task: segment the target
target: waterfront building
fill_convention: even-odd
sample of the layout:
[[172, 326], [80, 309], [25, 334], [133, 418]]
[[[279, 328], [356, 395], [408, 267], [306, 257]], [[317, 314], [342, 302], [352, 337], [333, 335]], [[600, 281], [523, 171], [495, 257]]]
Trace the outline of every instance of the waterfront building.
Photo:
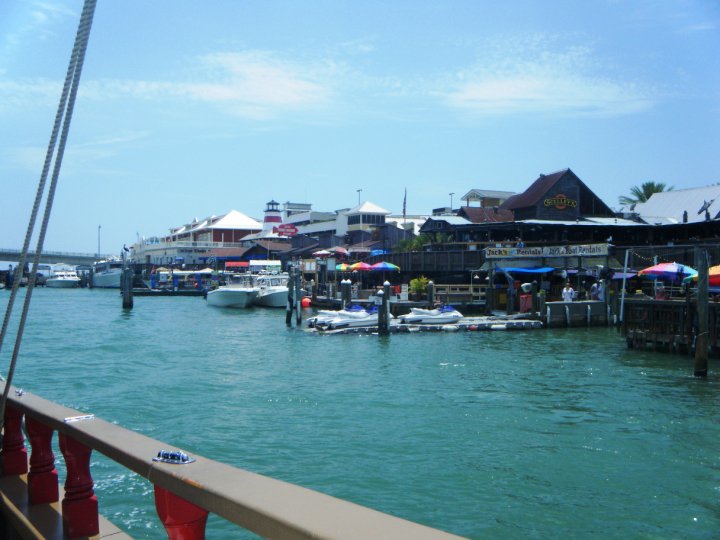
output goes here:
[[262, 223], [236, 210], [232, 210], [221, 216], [213, 216], [200, 220], [196, 218], [190, 223], [177, 227], [171, 228], [169, 234], [165, 236], [139, 239], [131, 248], [132, 258], [135, 263], [150, 265], [177, 265], [188, 264], [192, 265], [205, 264], [209, 259], [234, 257], [243, 247], [241, 241], [248, 235], [262, 230]]
[[[488, 208], [497, 207], [516, 194], [515, 192], [510, 192], [493, 190], [479, 189], [472, 189], [467, 193], [461, 197], [461, 201], [467, 202], [466, 207], [473, 207]], [[473, 203], [478, 203], [475, 207]]]
[[635, 204], [630, 210], [632, 217], [648, 224], [657, 225], [666, 225], [688, 223], [696, 223], [720, 219], [720, 185], [712, 185], [704, 187], [666, 191], [652, 194], [647, 201]]

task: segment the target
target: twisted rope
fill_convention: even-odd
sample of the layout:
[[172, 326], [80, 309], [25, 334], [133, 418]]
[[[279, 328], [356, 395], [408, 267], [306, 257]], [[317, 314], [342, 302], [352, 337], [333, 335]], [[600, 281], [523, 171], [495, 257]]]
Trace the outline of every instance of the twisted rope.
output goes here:
[[[51, 212], [70, 125], [91, 28], [96, 4], [96, 0], [86, 0], [83, 9], [52, 131], [28, 227], [16, 270], [23, 269], [26, 263], [28, 250], [43, 196], [58, 139], [60, 132], [60, 140], [55, 158], [53, 171], [34, 257], [32, 270], [30, 275], [23, 307], [0, 406], [0, 430], [4, 425], [4, 416], [7, 398], [16, 366], [28, 313], [29, 307], [37, 276], [37, 270]], [[0, 333], [0, 353], [2, 348], [20, 283], [20, 279], [15, 278]]]

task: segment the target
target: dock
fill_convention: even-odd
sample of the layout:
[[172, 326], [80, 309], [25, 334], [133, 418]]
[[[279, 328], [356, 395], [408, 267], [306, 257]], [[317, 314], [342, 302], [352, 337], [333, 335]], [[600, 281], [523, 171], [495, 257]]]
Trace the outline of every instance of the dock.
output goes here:
[[[458, 322], [445, 324], [404, 324], [393, 321], [389, 326], [389, 333], [438, 332], [496, 331], [511, 331], [541, 329], [545, 326], [541, 321], [527, 318], [487, 316], [489, 317], [473, 317], [465, 318]], [[313, 328], [308, 330], [324, 335], [363, 334], [378, 334], [378, 326], [369, 326], [335, 329]]]
[[[695, 299], [659, 300], [630, 298], [625, 301], [625, 313], [620, 332], [626, 339], [628, 347], [634, 349], [645, 349], [690, 354], [694, 352], [698, 331], [697, 303]], [[720, 357], [720, 302], [708, 302], [708, 349], [711, 356]]]
[[179, 289], [175, 290], [169, 289], [152, 289], [135, 287], [132, 291], [133, 296], [148, 296], [152, 297], [169, 296], [173, 296], [202, 297], [206, 295], [206, 291], [201, 289]]

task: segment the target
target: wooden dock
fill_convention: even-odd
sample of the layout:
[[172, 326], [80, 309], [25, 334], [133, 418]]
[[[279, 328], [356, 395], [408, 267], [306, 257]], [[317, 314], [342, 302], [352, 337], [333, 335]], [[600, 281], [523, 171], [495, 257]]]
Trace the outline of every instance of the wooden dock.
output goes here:
[[[696, 299], [692, 298], [688, 300], [684, 299], [662, 300], [629, 298], [625, 300], [623, 321], [621, 327], [622, 334], [626, 339], [628, 347], [635, 349], [646, 349], [679, 353], [693, 354], [699, 330]], [[708, 305], [708, 348], [711, 356], [720, 357], [720, 303], [711, 301]]]

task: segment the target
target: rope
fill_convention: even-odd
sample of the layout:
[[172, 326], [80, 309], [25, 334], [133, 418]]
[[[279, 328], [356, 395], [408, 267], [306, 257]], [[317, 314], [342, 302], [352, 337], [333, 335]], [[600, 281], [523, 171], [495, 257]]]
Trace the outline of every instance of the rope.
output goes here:
[[[43, 196], [59, 133], [60, 139], [45, 207], [42, 224], [38, 237], [34, 258], [11, 360], [0, 405], [0, 430], [4, 425], [4, 417], [7, 399], [16, 366], [30, 303], [37, 276], [37, 270], [51, 212], [75, 102], [96, 4], [96, 0], [86, 0], [82, 12], [56, 116], [27, 231], [16, 271], [25, 267], [30, 240], [32, 236], [39, 209]], [[3, 345], [21, 279], [15, 279], [0, 333], [0, 353]]]

